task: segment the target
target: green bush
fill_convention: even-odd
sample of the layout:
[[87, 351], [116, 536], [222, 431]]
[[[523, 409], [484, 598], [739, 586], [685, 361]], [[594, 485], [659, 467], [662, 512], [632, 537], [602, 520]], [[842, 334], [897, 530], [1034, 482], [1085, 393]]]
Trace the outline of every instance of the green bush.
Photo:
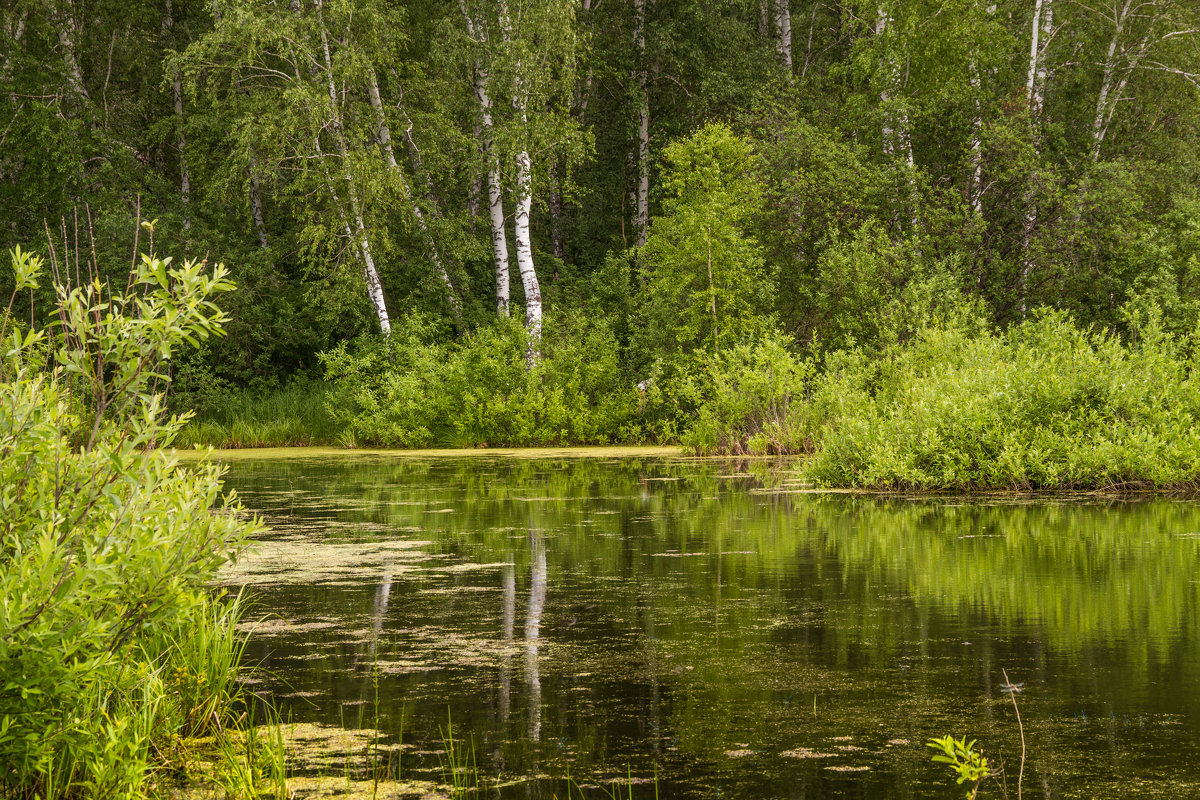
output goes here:
[[811, 451], [811, 433], [805, 406], [809, 382], [813, 375], [813, 364], [794, 355], [781, 335], [769, 335], [713, 354], [697, 353], [674, 370], [659, 376], [651, 393], [658, 408], [667, 418], [666, 430], [679, 430], [678, 439], [683, 446], [698, 455], [723, 454], [778, 455]]
[[344, 345], [322, 355], [330, 388], [326, 406], [337, 424], [344, 427], [343, 444], [393, 446], [403, 448], [604, 444], [641, 438], [637, 393], [619, 366], [616, 341], [606, 323], [559, 317], [547, 317], [540, 361], [532, 369], [526, 366], [526, 333], [520, 325], [507, 319], [479, 329], [455, 343], [437, 343], [422, 318], [413, 316], [397, 321], [387, 342], [376, 339], [358, 341], [354, 347]]
[[927, 328], [907, 345], [896, 345], [878, 360], [847, 352], [832, 358], [812, 390], [805, 411], [816, 425], [816, 455], [803, 469], [806, 475], [825, 485], [929, 490], [1154, 488], [1196, 485], [1200, 470], [1200, 389], [1187, 348], [1163, 332], [1154, 316], [1135, 325], [1136, 338], [1127, 345], [1113, 335], [1084, 331], [1062, 313], [1050, 312], [1000, 334], [972, 333], [960, 326]]
[[[253, 527], [238, 519], [230, 497], [222, 497], [218, 469], [208, 465], [182, 471], [159, 445], [169, 444], [183, 420], [162, 418], [162, 366], [180, 346], [219, 332], [223, 316], [209, 298], [230, 287], [220, 266], [207, 276], [201, 264], [147, 258], [138, 266], [131, 291], [121, 295], [98, 283], [69, 290], [58, 287], [57, 325], [43, 330], [19, 330], [7, 316], [0, 322], [0, 592], [0, 662], [5, 666], [0, 693], [0, 792], [9, 797], [140, 797], [182, 735], [202, 732], [226, 715], [238, 650], [230, 644], [238, 610], [211, 600], [204, 585]], [[19, 250], [12, 253], [18, 291], [35, 285], [42, 263]], [[186, 676], [204, 669], [206, 689], [188, 688]]]

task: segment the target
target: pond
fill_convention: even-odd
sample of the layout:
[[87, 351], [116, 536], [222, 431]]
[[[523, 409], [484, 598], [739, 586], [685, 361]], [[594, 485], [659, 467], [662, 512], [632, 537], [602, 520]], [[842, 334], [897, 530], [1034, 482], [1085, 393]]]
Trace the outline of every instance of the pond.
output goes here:
[[656, 453], [583, 458], [545, 452], [534, 457], [355, 454], [233, 460], [226, 481], [271, 528], [223, 580], [250, 588], [266, 618], [254, 627], [248, 650], [259, 692], [274, 700], [290, 723], [372, 731], [321, 753], [308, 768], [338, 775], [382, 768], [438, 781], [445, 773], [447, 726], [490, 796], [551, 798], [569, 795], [702, 798], [944, 798], [964, 795], [923, 742], [942, 734], [966, 735], [1005, 767], [1005, 778], [987, 783], [980, 797], [1017, 796], [1022, 724], [1027, 750], [1022, 789], [1026, 797], [1200, 797], [1200, 504], [1180, 499], [892, 499], [806, 491], [776, 464], [687, 459]]

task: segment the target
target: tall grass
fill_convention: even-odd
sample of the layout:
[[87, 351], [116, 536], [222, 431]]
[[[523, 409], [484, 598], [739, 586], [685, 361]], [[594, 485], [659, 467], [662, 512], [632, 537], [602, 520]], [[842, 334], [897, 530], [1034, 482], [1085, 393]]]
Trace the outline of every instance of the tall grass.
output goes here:
[[335, 422], [326, 408], [327, 385], [322, 382], [298, 380], [276, 389], [265, 391], [235, 389], [224, 392], [211, 407], [203, 410], [187, 424], [176, 439], [177, 446], [187, 448], [194, 445], [233, 448], [331, 445], [338, 442], [342, 426]]

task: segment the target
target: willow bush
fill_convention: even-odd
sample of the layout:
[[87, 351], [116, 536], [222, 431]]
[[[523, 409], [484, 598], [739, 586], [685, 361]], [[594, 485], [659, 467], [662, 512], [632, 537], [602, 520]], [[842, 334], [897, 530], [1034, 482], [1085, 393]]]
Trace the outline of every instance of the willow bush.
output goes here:
[[[124, 294], [96, 281], [72, 288], [58, 286], [55, 324], [23, 329], [6, 313], [0, 329], [0, 597], [0, 794], [17, 798], [145, 797], [180, 751], [182, 736], [202, 734], [227, 722], [238, 653], [234, 629], [238, 610], [212, 598], [206, 584], [253, 527], [237, 518], [232, 498], [222, 495], [218, 468], [209, 465], [181, 471], [165, 449], [184, 420], [161, 414], [165, 364], [179, 347], [218, 333], [224, 317], [211, 298], [229, 287], [223, 268], [146, 257], [138, 266]], [[35, 286], [44, 263], [18, 249], [12, 254], [18, 292]]]
[[1138, 322], [1129, 340], [1079, 327], [1065, 313], [1048, 312], [1001, 333], [972, 333], [961, 327], [930, 327], [906, 344], [894, 346], [877, 359], [847, 352], [830, 359], [822, 376], [811, 385], [806, 410], [814, 421], [815, 456], [803, 467], [805, 474], [823, 485], [926, 490], [977, 490], [981, 489], [1052, 490], [1192, 487], [1200, 483], [1200, 389], [1190, 342], [1167, 335], [1153, 316]]

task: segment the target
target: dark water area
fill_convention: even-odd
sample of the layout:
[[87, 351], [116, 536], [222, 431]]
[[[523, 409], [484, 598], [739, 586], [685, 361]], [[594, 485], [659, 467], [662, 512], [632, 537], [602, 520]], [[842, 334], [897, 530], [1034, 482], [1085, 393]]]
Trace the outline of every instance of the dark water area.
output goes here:
[[[771, 465], [664, 458], [407, 458], [352, 456], [232, 462], [226, 482], [270, 527], [252, 554], [227, 573], [228, 584], [248, 586], [268, 616], [252, 633], [248, 660], [263, 665], [254, 688], [273, 699], [292, 722], [377, 729], [387, 742], [403, 741], [399, 764], [405, 777], [442, 775], [446, 723], [470, 749], [491, 797], [565, 797], [571, 782], [593, 797], [632, 777], [634, 797], [725, 798], [950, 798], [964, 794], [923, 743], [934, 735], [966, 735], [1005, 767], [1006, 778], [987, 782], [979, 797], [1016, 797], [1021, 740], [1004, 672], [1015, 685], [1027, 748], [1023, 796], [1053, 798], [1200, 797], [1200, 503], [1175, 499], [908, 500], [806, 493]], [[347, 752], [339, 769], [354, 770], [360, 756]]]

